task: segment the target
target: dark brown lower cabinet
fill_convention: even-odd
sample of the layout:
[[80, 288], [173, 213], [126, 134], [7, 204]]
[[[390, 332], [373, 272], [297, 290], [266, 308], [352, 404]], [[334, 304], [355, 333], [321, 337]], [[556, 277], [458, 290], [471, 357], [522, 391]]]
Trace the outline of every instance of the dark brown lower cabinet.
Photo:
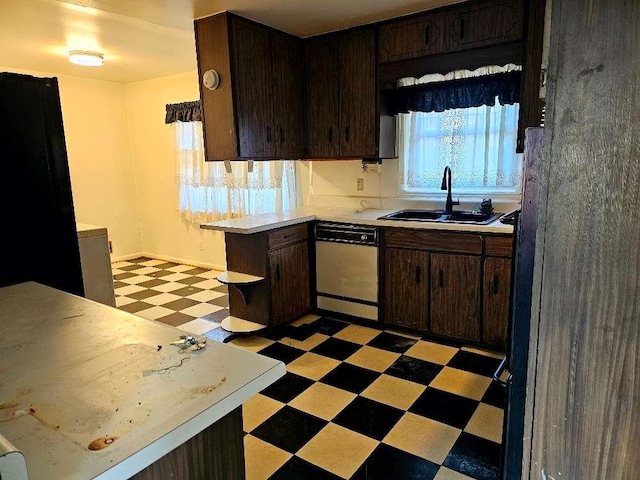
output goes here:
[[271, 325], [278, 325], [307, 313], [311, 309], [308, 242], [304, 241], [296, 244], [269, 251], [269, 269], [271, 293]]
[[484, 235], [468, 232], [444, 232], [395, 228], [387, 228], [382, 231], [382, 275], [380, 292], [382, 308], [381, 313], [383, 322], [390, 325], [397, 325], [433, 334], [493, 347], [504, 348], [506, 344], [510, 296], [512, 239], [510, 235]]
[[483, 319], [482, 336], [483, 341], [488, 344], [504, 348], [506, 344], [507, 329], [509, 310], [509, 302], [511, 283], [511, 260], [508, 258], [498, 258], [486, 257], [484, 265]]
[[384, 314], [385, 322], [419, 330], [427, 330], [428, 322], [428, 296], [429, 291], [428, 282], [429, 253], [422, 251], [392, 248], [386, 248], [385, 254]]
[[481, 310], [480, 306], [481, 264], [481, 257], [475, 256], [448, 254], [434, 254], [430, 258], [431, 263], [430, 272], [430, 297], [431, 307], [430, 330], [436, 334], [476, 341], [480, 341], [480, 328]]

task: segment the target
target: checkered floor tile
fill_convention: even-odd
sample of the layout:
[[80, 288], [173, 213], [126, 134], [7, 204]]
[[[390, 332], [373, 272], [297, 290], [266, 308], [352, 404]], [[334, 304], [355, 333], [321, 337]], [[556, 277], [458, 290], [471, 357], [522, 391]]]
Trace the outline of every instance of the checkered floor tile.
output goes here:
[[[500, 355], [460, 345], [437, 343], [418, 337], [345, 323], [338, 320], [309, 315], [271, 334], [238, 338], [229, 344], [283, 361], [287, 366], [287, 375], [243, 404], [247, 476], [248, 480], [347, 479], [368, 480], [423, 479], [450, 480], [498, 478], [504, 402], [504, 392], [490, 380], [500, 360]], [[118, 307], [134, 314], [173, 325], [187, 331], [221, 341], [229, 335], [218, 326], [229, 313], [226, 287], [214, 280], [218, 272], [144, 258], [113, 264]]]

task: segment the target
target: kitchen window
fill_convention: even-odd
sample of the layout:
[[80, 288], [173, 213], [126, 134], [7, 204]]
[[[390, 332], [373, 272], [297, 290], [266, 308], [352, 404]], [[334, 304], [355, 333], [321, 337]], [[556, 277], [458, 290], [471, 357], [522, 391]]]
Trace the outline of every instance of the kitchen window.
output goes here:
[[519, 66], [509, 65], [505, 67], [485, 67], [474, 72], [464, 71], [453, 72], [447, 75], [430, 75], [419, 79], [403, 79], [391, 100], [399, 119], [400, 193], [406, 195], [440, 195], [443, 170], [448, 164], [453, 172], [453, 189], [457, 195], [480, 196], [514, 196], [520, 194], [523, 156], [516, 153], [519, 105]]
[[176, 149], [176, 177], [179, 211], [185, 219], [195, 222], [207, 222], [285, 210], [297, 207], [296, 179], [295, 162], [282, 160], [253, 162], [252, 167], [247, 161], [231, 162], [231, 172], [227, 172], [224, 162], [204, 162], [202, 126], [200, 121], [182, 122], [178, 121], [173, 124]]
[[443, 168], [449, 164], [453, 173], [453, 184], [456, 194], [483, 195], [512, 195], [521, 193], [522, 154], [516, 154], [518, 115], [518, 104], [501, 106], [497, 103], [494, 107], [488, 106], [449, 110], [442, 112], [414, 112], [400, 115], [401, 144], [400, 149], [401, 191], [406, 194], [440, 194]]

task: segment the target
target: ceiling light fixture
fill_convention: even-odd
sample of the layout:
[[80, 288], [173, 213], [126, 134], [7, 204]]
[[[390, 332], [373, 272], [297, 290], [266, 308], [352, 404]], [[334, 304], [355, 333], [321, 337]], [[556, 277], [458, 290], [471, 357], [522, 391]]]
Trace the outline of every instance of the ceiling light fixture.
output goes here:
[[104, 58], [103, 54], [97, 52], [77, 50], [69, 51], [69, 61], [74, 64], [82, 66], [100, 66], [104, 65]]

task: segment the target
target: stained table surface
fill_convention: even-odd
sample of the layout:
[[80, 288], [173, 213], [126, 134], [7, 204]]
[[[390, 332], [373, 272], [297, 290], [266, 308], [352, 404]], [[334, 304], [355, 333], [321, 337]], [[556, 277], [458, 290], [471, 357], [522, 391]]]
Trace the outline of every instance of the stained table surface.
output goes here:
[[173, 327], [144, 319], [122, 311], [31, 282], [0, 289], [0, 434], [25, 455], [30, 479], [126, 478], [136, 473], [232, 411], [252, 396], [285, 374], [285, 366], [281, 362], [219, 343], [211, 342], [201, 351], [183, 353], [172, 343], [185, 333]]

